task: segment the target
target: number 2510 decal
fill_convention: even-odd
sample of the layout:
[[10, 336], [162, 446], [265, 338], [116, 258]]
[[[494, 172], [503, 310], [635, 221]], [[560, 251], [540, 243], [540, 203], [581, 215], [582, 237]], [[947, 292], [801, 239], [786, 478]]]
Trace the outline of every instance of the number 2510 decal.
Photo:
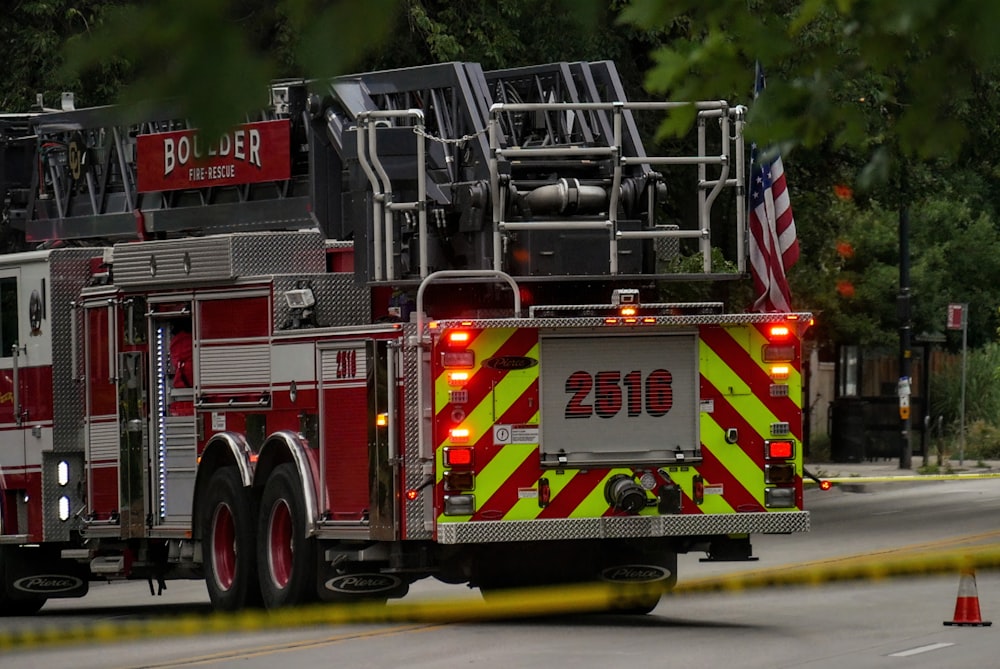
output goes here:
[[641, 371], [631, 371], [623, 375], [621, 371], [602, 371], [594, 374], [584, 371], [575, 371], [566, 379], [565, 390], [570, 396], [565, 409], [565, 419], [588, 418], [595, 414], [602, 418], [613, 418], [625, 407], [628, 417], [638, 417], [644, 412], [651, 417], [661, 417], [668, 413], [672, 406], [672, 374], [666, 369], [656, 369], [644, 377]]

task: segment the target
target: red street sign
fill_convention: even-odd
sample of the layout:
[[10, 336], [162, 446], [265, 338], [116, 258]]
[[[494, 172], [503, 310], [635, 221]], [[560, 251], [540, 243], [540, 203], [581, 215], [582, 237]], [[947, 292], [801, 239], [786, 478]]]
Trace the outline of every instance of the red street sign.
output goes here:
[[965, 305], [953, 303], [948, 305], [947, 310], [947, 329], [954, 330], [959, 330], [963, 329]]
[[209, 143], [199, 137], [196, 130], [185, 130], [141, 135], [137, 137], [137, 187], [139, 192], [151, 192], [233, 185], [269, 181], [286, 180], [290, 178], [290, 124], [288, 119], [241, 124], [222, 136], [217, 142]]

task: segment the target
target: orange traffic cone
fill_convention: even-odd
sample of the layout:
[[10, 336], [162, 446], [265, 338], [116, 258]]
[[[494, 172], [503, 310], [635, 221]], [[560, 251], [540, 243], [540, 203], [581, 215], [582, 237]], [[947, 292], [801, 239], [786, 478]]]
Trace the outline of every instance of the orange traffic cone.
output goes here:
[[971, 569], [961, 569], [960, 581], [953, 621], [945, 621], [943, 625], [952, 626], [991, 626], [992, 621], [982, 621], [974, 571]]

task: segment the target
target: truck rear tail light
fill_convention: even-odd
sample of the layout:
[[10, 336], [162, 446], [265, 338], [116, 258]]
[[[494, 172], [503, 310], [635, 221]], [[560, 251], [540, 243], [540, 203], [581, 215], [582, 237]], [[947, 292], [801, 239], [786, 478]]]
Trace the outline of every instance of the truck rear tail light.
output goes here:
[[765, 459], [790, 459], [794, 457], [795, 450], [793, 440], [782, 439], [780, 440], [769, 440], [765, 441]]
[[446, 495], [444, 498], [444, 515], [449, 516], [465, 516], [472, 515], [475, 510], [475, 499], [474, 495], [468, 494], [461, 494], [459, 495]]
[[769, 508], [785, 508], [794, 507], [795, 493], [794, 488], [789, 487], [787, 488], [765, 488], [765, 506]]
[[765, 466], [765, 483], [770, 484], [793, 484], [795, 480], [795, 472], [793, 464], [773, 464]]
[[549, 505], [551, 498], [551, 490], [548, 478], [540, 478], [538, 485], [538, 501], [539, 507], [544, 508]]
[[[474, 464], [474, 450], [470, 447], [446, 447], [443, 451], [443, 462], [445, 467], [471, 469]], [[464, 430], [464, 438], [468, 440], [468, 429]], [[460, 430], [452, 430], [453, 433]], [[454, 440], [454, 433], [452, 437]]]
[[455, 368], [462, 369], [470, 369], [474, 367], [475, 363], [475, 355], [474, 351], [468, 350], [460, 351], [444, 351], [441, 356], [442, 366], [447, 369], [451, 369]]
[[462, 471], [447, 471], [443, 473], [444, 489], [447, 491], [471, 491], [475, 489], [475, 474], [470, 470]]
[[692, 499], [696, 505], [701, 505], [704, 501], [704, 480], [702, 476], [696, 475], [693, 479]]

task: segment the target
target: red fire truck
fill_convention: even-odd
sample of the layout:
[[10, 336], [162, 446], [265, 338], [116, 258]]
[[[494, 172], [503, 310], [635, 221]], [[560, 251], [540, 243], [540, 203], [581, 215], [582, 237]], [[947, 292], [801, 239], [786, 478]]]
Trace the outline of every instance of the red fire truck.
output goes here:
[[[703, 550], [713, 560], [751, 559], [751, 534], [806, 531], [802, 489], [801, 338], [811, 319], [806, 313], [761, 314], [670, 298], [683, 283], [730, 281], [746, 268], [743, 108], [720, 101], [695, 103], [697, 139], [683, 155], [648, 156], [639, 137], [638, 118], [659, 119], [680, 104], [629, 102], [612, 62], [580, 62], [491, 71], [470, 63], [453, 63], [314, 81], [276, 81], [268, 108], [211, 142], [168, 110], [138, 118], [121, 109], [67, 109], [0, 115], [4, 255], [0, 256], [0, 612], [36, 612], [48, 598], [84, 596], [90, 582], [111, 579], [203, 579], [216, 608], [401, 597], [416, 579], [431, 577], [484, 590], [593, 580], [657, 585], [631, 609], [648, 611], [676, 580], [677, 553]], [[667, 189], [689, 189], [690, 214], [664, 210]], [[719, 271], [717, 255], [728, 248], [736, 273]]]

